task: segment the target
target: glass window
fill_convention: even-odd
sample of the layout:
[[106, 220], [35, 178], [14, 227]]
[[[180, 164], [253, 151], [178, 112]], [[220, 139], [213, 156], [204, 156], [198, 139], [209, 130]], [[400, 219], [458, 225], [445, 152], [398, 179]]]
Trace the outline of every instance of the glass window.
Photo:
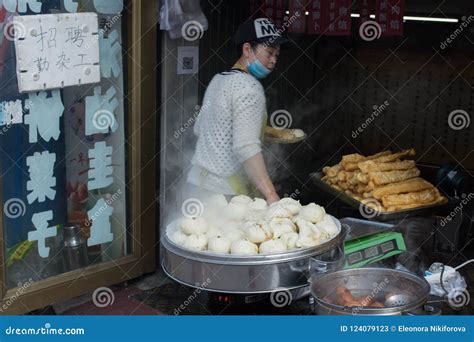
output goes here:
[[[54, 276], [92, 264], [115, 260], [131, 253], [126, 211], [127, 195], [126, 153], [127, 149], [126, 130], [126, 102], [122, 43], [125, 39], [125, 26], [122, 22], [123, 0], [92, 0], [88, 1], [50, 0], [36, 1], [22, 2], [16, 7], [10, 2], [0, 9], [0, 27], [3, 33], [0, 39], [0, 145], [1, 197], [3, 204], [3, 239], [6, 250], [6, 268], [8, 288]], [[36, 77], [45, 77], [50, 68], [74, 73], [73, 66], [83, 65], [86, 75], [93, 67], [93, 61], [86, 60], [95, 44], [87, 44], [86, 36], [91, 34], [79, 20], [67, 28], [56, 26], [32, 30], [27, 26], [13, 26], [13, 17], [68, 13], [98, 13], [98, 25], [91, 28], [99, 44], [100, 82], [20, 94], [17, 75], [23, 72], [17, 69], [16, 39], [20, 38], [22, 28], [43, 46], [35, 52]], [[59, 54], [50, 53], [53, 46]], [[68, 44], [76, 44], [75, 48], [68, 48]]]

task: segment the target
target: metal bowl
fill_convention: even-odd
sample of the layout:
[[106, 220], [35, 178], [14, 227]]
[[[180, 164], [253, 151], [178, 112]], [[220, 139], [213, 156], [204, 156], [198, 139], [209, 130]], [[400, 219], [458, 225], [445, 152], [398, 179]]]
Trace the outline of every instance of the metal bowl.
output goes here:
[[[359, 268], [338, 271], [317, 277], [311, 277], [310, 284], [311, 293], [315, 300], [316, 310], [317, 314], [330, 315], [395, 315], [415, 313], [423, 313], [423, 308], [426, 303], [430, 290], [430, 286], [425, 279], [418, 276], [412, 273], [397, 270], [382, 268]], [[369, 297], [374, 300], [385, 304], [385, 308], [351, 307], [341, 306], [336, 303], [337, 297], [335, 289], [342, 286], [345, 287], [351, 292], [354, 297]]]
[[[347, 226], [343, 225], [336, 219], [332, 217], [340, 229], [339, 235], [328, 241], [315, 247], [275, 254], [247, 256], [214, 254], [209, 252], [197, 252], [185, 249], [172, 242], [165, 233], [161, 239], [162, 251], [162, 268], [168, 276], [176, 281], [189, 286], [215, 292], [246, 294], [271, 292], [283, 288], [289, 290], [307, 286], [312, 265], [323, 261], [343, 263], [343, 254], [337, 252], [342, 250], [343, 243], [347, 230]], [[176, 223], [176, 221], [166, 228], [171, 230]]]

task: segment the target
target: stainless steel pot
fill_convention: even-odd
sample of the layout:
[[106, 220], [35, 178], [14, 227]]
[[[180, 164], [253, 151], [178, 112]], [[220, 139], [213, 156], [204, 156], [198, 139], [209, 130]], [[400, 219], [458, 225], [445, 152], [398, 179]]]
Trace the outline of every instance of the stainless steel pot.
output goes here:
[[[317, 314], [326, 315], [400, 315], [404, 314], [408, 315], [429, 314], [433, 315], [440, 314], [440, 311], [426, 305], [430, 290], [430, 286], [425, 279], [408, 272], [397, 270], [381, 268], [357, 268], [337, 271], [320, 276], [311, 277], [310, 284], [311, 293], [314, 298], [314, 309]], [[356, 297], [369, 298], [385, 304], [385, 308], [349, 307], [338, 305], [336, 291], [337, 287], [345, 287]]]
[[[340, 224], [338, 220], [334, 219], [341, 229], [339, 234], [332, 239], [316, 247], [279, 254], [247, 256], [225, 255], [214, 254], [206, 252], [194, 252], [183, 248], [173, 243], [165, 233], [161, 240], [163, 254], [162, 265], [163, 269], [168, 276], [176, 281], [189, 286], [209, 291], [242, 294], [266, 293], [281, 289], [290, 290], [300, 288], [308, 285], [308, 277], [315, 272], [320, 272], [324, 269], [333, 269], [342, 267], [344, 261], [343, 244], [348, 227]], [[169, 225], [167, 229], [173, 229]]]

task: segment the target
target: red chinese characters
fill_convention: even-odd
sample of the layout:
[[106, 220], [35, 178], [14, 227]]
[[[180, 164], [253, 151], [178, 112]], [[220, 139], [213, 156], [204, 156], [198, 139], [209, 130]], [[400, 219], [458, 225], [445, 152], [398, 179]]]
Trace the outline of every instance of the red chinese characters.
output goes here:
[[382, 36], [399, 36], [403, 35], [403, 26], [404, 4], [404, 0], [377, 0], [376, 7], [376, 20], [380, 25], [382, 33]]
[[306, 16], [305, 14], [306, 10], [306, 6], [309, 1], [305, 0], [289, 0], [289, 12], [290, 12], [288, 21], [291, 23], [288, 28], [288, 32], [297, 33], [306, 33]]
[[330, 0], [324, 2], [327, 7], [325, 11], [326, 13], [326, 28], [323, 34], [328, 35], [350, 35], [351, 31], [351, 0]]

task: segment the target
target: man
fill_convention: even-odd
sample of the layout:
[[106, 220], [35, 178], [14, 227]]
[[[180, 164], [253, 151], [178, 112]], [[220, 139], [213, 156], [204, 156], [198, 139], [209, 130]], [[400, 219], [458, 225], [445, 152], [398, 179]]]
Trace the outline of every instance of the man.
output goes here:
[[205, 93], [201, 110], [194, 129], [198, 138], [195, 152], [192, 162], [193, 166], [188, 175], [187, 181], [204, 192], [232, 195], [244, 194], [251, 196], [263, 196], [269, 204], [278, 201], [279, 197], [270, 178], [262, 155], [261, 142], [266, 119], [266, 104], [264, 90], [259, 81], [269, 75], [275, 68], [280, 52], [280, 45], [288, 40], [282, 36], [270, 20], [261, 18], [243, 23], [236, 32], [234, 41], [240, 48], [241, 56], [232, 69], [214, 76]]

